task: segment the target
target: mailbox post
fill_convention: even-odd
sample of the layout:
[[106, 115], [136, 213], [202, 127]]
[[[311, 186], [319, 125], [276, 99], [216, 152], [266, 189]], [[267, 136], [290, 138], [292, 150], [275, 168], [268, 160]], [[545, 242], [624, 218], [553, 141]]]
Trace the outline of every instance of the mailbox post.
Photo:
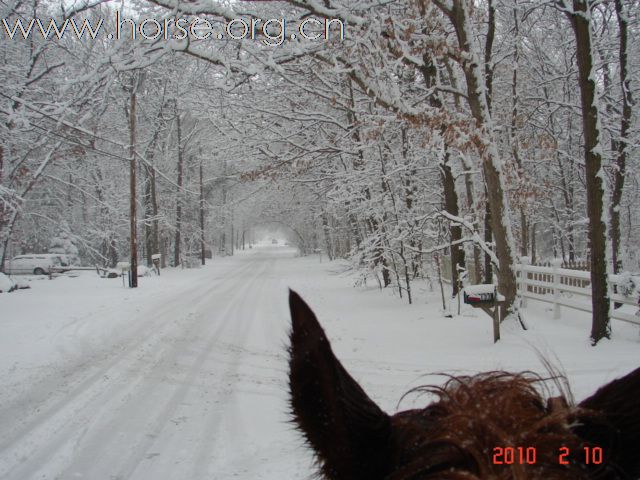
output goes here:
[[151, 259], [157, 274], [160, 275], [160, 263], [162, 255], [159, 253], [155, 253], [157, 254], [152, 254]]
[[120, 274], [122, 278], [123, 286], [126, 286], [124, 281], [125, 273], [129, 274], [128, 275], [129, 286], [131, 286], [131, 266], [129, 262], [118, 262], [116, 266], [116, 269], [120, 271]]
[[499, 302], [504, 301], [504, 297], [497, 292], [497, 286], [494, 284], [483, 284], [464, 287], [464, 303], [470, 305], [475, 308], [480, 308], [492, 317], [493, 323], [493, 328], [494, 344], [500, 339], [500, 313]]

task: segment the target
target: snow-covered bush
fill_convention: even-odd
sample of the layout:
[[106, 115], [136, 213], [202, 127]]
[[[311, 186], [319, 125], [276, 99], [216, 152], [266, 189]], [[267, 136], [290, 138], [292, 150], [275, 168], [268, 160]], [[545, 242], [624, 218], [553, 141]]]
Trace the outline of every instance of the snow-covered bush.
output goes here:
[[11, 278], [0, 272], [0, 293], [8, 292], [12, 292], [18, 288], [16, 283], [11, 280]]
[[70, 235], [63, 229], [57, 236], [52, 238], [49, 248], [49, 253], [53, 253], [65, 255], [70, 265], [79, 263], [78, 253], [79, 253], [78, 249]]
[[138, 265], [137, 270], [138, 277], [145, 276], [151, 276], [153, 273], [152, 269], [151, 269], [144, 265]]
[[618, 281], [616, 282], [617, 288], [617, 292], [621, 295], [628, 297], [632, 296], [637, 290], [639, 286], [637, 283], [638, 278], [633, 276], [630, 272], [623, 272], [618, 275]]

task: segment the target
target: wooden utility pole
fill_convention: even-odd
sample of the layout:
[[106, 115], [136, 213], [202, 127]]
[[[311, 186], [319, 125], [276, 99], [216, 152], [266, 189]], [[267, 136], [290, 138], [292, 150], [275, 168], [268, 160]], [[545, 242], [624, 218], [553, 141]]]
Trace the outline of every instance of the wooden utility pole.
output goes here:
[[182, 199], [181, 201], [183, 178], [184, 158], [182, 142], [181, 120], [177, 105], [177, 100], [174, 100], [174, 108], [176, 123], [177, 147], [177, 167], [178, 175], [177, 180], [176, 203], [176, 219], [175, 228], [174, 251], [174, 265], [175, 267], [179, 266], [181, 261], [180, 257], [181, 251], [180, 247], [181, 239], [182, 205]]
[[132, 79], [130, 99], [129, 119], [130, 127], [130, 143], [129, 147], [130, 161], [130, 249], [131, 253], [130, 266], [130, 275], [129, 288], [137, 288], [138, 284], [137, 273], [137, 227], [136, 194], [136, 172], [135, 149], [136, 138], [135, 134], [136, 126], [136, 92], [139, 80], [137, 72]]
[[204, 266], [206, 262], [205, 259], [205, 234], [204, 211], [205, 205], [203, 183], [203, 164], [202, 157], [200, 157], [199, 168], [199, 192], [200, 196], [199, 201], [200, 231], [201, 263]]

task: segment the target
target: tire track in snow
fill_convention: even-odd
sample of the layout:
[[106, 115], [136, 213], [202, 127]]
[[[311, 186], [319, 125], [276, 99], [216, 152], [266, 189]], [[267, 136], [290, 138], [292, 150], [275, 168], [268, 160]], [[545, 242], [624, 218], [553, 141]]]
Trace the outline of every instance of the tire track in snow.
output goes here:
[[[86, 424], [91, 421], [91, 411], [92, 405], [98, 411], [126, 398], [131, 393], [162, 358], [163, 349], [155, 352], [159, 360], [149, 358], [159, 346], [177, 330], [182, 327], [185, 320], [162, 322], [172, 311], [157, 314], [154, 322], [142, 322], [137, 326], [131, 328], [127, 335], [128, 343], [112, 348], [110, 356], [98, 366], [73, 373], [68, 383], [70, 390], [66, 392], [54, 393], [49, 401], [31, 415], [21, 421], [15, 429], [4, 431], [0, 440], [0, 478], [28, 479], [39, 471], [48, 477], [41, 467], [46, 467], [54, 458], [57, 463], [64, 460], [55, 456], [71, 457], [87, 432]], [[175, 293], [165, 304], [177, 297], [181, 305], [191, 306], [209, 292], [213, 286], [220, 286], [224, 292], [233, 287], [234, 282], [245, 278], [246, 273], [255, 268], [256, 259], [250, 258], [247, 263], [234, 270], [230, 275], [221, 277], [212, 285], [203, 284], [192, 291]], [[138, 382], [130, 382], [123, 378], [125, 372], [138, 370]], [[149, 338], [144, 333], [159, 324], [161, 328]], [[154, 307], [153, 312], [163, 311], [165, 305]]]
[[[215, 461], [216, 447], [220, 441], [220, 433], [223, 416], [227, 413], [226, 408], [229, 404], [229, 400], [238, 387], [237, 378], [240, 362], [244, 355], [244, 346], [251, 327], [255, 324], [261, 313], [255, 306], [262, 305], [265, 290], [268, 285], [267, 280], [264, 275], [259, 276], [260, 284], [258, 289], [252, 289], [246, 288], [242, 295], [246, 298], [252, 298], [251, 302], [238, 305], [236, 316], [243, 324], [229, 344], [231, 348], [225, 349], [230, 354], [225, 356], [225, 360], [220, 378], [221, 383], [226, 383], [229, 388], [223, 388], [218, 391], [214, 401], [218, 406], [206, 419], [201, 430], [196, 454], [189, 474], [189, 478], [199, 479], [212, 478], [210, 468]], [[263, 274], [271, 269], [275, 263], [275, 259], [270, 259], [263, 269]], [[213, 344], [210, 348], [213, 352]]]
[[[216, 328], [205, 336], [206, 342], [186, 372], [182, 374], [181, 388], [176, 388], [162, 407], [148, 423], [151, 427], [150, 432], [144, 436], [119, 467], [114, 477], [124, 479], [141, 477], [148, 478], [143, 471], [140, 475], [136, 475], [138, 469], [146, 461], [157, 457], [154, 452], [167, 450], [175, 452], [184, 446], [171, 445], [182, 442], [182, 438], [166, 435], [168, 441], [162, 437], [167, 428], [175, 417], [178, 409], [194, 387], [198, 376], [205, 373], [204, 364], [211, 358], [216, 356], [217, 352], [214, 347], [220, 336], [224, 334], [231, 334], [234, 340], [241, 343], [248, 332], [248, 326], [240, 313], [245, 305], [244, 299], [249, 291], [253, 293], [253, 285], [259, 281], [263, 273], [269, 266], [264, 260], [257, 270], [252, 271], [252, 275], [248, 280], [245, 275], [237, 280], [232, 287], [233, 293], [230, 297], [226, 297], [226, 303], [223, 310], [212, 315], [221, 320]], [[216, 372], [218, 380], [225, 381], [237, 366], [237, 361], [233, 361], [220, 372]], [[216, 392], [212, 392], [212, 401], [216, 401], [216, 396]], [[158, 385], [150, 385], [151, 390]], [[145, 394], [150, 394], [150, 392], [139, 392]], [[204, 477], [187, 477], [191, 478], [206, 478]], [[205, 324], [211, 321], [206, 319]], [[205, 314], [201, 318], [205, 320]]]

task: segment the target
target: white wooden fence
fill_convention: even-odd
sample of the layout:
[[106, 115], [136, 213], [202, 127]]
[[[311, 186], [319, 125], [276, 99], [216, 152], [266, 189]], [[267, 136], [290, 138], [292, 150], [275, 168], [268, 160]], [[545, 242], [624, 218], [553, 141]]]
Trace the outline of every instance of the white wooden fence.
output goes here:
[[[556, 319], [560, 317], [560, 308], [564, 307], [591, 312], [591, 297], [590, 272], [561, 268], [561, 260], [552, 261], [552, 267], [546, 267], [530, 265], [527, 258], [523, 257], [520, 264], [516, 264], [516, 270], [518, 277], [518, 293], [522, 296], [523, 306], [526, 306], [526, 299], [532, 299], [553, 304], [553, 314]], [[625, 312], [613, 308], [614, 303], [633, 305], [637, 311], [639, 305], [638, 293], [626, 296], [613, 292], [610, 297], [612, 305], [611, 318], [635, 324], [640, 326], [640, 316], [633, 313]], [[619, 285], [624, 278], [619, 275], [609, 275], [610, 285]]]

